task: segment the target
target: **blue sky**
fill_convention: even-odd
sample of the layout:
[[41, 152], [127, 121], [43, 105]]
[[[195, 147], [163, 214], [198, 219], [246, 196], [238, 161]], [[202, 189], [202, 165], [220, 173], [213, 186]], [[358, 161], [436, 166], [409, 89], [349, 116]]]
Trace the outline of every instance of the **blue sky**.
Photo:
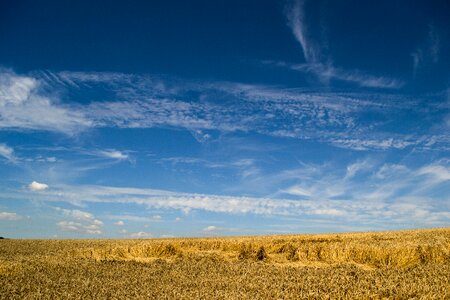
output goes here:
[[1, 2], [0, 7], [0, 204], [0, 235], [18, 238], [128, 238], [306, 233], [439, 227], [450, 226], [450, 6], [449, 1], [304, 1], [138, 1], [134, 3], [79, 1], [70, 3], [25, 1]]

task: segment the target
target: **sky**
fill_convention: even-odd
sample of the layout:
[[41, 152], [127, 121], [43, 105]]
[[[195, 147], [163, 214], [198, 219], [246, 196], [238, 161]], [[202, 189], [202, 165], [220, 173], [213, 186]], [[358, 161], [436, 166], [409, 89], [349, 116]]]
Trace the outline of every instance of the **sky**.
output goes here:
[[450, 1], [359, 1], [355, 0], [233, 1], [29, 1], [0, 1], [0, 236], [18, 238], [151, 238], [167, 237], [251, 235], [389, 230], [450, 226], [450, 17]]

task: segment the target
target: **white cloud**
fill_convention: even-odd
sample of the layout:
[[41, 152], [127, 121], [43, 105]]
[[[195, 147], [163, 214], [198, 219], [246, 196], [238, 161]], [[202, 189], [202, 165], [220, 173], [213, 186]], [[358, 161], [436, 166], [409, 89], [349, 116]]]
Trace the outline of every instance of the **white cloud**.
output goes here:
[[374, 176], [379, 179], [384, 179], [390, 177], [394, 177], [399, 174], [408, 174], [409, 170], [406, 166], [397, 164], [384, 164], [375, 174]]
[[168, 158], [164, 158], [160, 159], [160, 162], [163, 163], [167, 162], [173, 164], [173, 165], [184, 164], [200, 165], [209, 168], [221, 168], [226, 167], [226, 165], [222, 163], [213, 162], [203, 159], [192, 157], [166, 157]]
[[[273, 194], [269, 197], [248, 197], [174, 192], [163, 190], [101, 186], [55, 186], [36, 195], [36, 200], [59, 202], [63, 201], [78, 205], [85, 205], [91, 203], [120, 203], [126, 205], [133, 204], [152, 210], [177, 210], [182, 212], [203, 211], [226, 214], [252, 214], [266, 216], [277, 216], [281, 218], [300, 218], [304, 220], [324, 220], [338, 224], [355, 222], [380, 228], [386, 224], [402, 224], [414, 222], [417, 226], [442, 225], [450, 221], [447, 217], [450, 207], [447, 196], [444, 192], [448, 186], [450, 173], [444, 160], [412, 169], [399, 165], [368, 163], [364, 168], [364, 172], [349, 171], [346, 166], [337, 169], [332, 165], [302, 165], [298, 168], [258, 176], [253, 183], [256, 187], [263, 187]], [[96, 230], [101, 230], [102, 223], [89, 213], [77, 210], [58, 210], [68, 218], [67, 222], [74, 222], [84, 226], [97, 225]], [[134, 215], [106, 216], [115, 220], [127, 220], [148, 223], [158, 219], [151, 216], [145, 217]], [[396, 210], [400, 207], [407, 207], [406, 204], [416, 206], [426, 217], [418, 219], [418, 214], [406, 209]], [[63, 223], [64, 227], [74, 226], [82, 230], [77, 224]], [[27, 195], [14, 195], [15, 199], [26, 199]], [[290, 191], [290, 199], [280, 197]], [[275, 193], [281, 187], [285, 187], [281, 192]], [[356, 160], [355, 164], [362, 163]]]
[[413, 141], [402, 139], [401, 137], [398, 139], [391, 138], [383, 139], [384, 138], [379, 139], [375, 139], [372, 137], [365, 139], [334, 139], [330, 142], [334, 145], [338, 147], [347, 148], [357, 150], [380, 149], [380, 150], [395, 149], [403, 149], [409, 146], [418, 144], [418, 141]]
[[147, 216], [143, 216], [127, 214], [122, 214], [124, 215], [109, 215], [105, 216], [106, 218], [116, 220], [120, 220], [117, 222], [113, 224], [118, 225], [123, 225], [123, 221], [136, 222], [144, 223], [153, 222], [158, 222], [162, 221], [163, 217], [159, 215]]
[[28, 77], [24, 77], [16, 76], [12, 73], [3, 71], [0, 75], [0, 106], [4, 107], [9, 104], [20, 104], [26, 102], [29, 98], [32, 91], [38, 86], [38, 82], [34, 78]]
[[203, 132], [205, 131], [198, 129], [194, 129], [196, 130], [190, 130], [191, 133], [194, 138], [200, 143], [204, 143], [208, 142], [211, 138], [211, 135], [208, 133]]
[[45, 95], [40, 88], [40, 82], [35, 78], [28, 76], [23, 76], [17, 75], [10, 71], [0, 70], [0, 129], [19, 129], [56, 131], [71, 134], [90, 126], [91, 122], [85, 118], [79, 110], [67, 108], [63, 105], [56, 103], [58, 99], [53, 99], [49, 96]]
[[59, 228], [64, 231], [70, 231], [88, 234], [102, 234], [102, 230], [103, 222], [99, 220], [91, 213], [75, 209], [74, 210], [64, 209], [57, 207], [56, 210], [60, 212], [65, 216], [75, 220], [76, 221], [69, 220], [65, 220], [57, 223]]
[[450, 180], [450, 168], [440, 165], [428, 165], [418, 170], [417, 174], [420, 175], [429, 175], [439, 182], [444, 182]]
[[57, 225], [61, 230], [66, 231], [76, 232], [85, 234], [89, 234], [98, 235], [103, 233], [97, 224], [83, 224], [78, 222], [70, 221], [61, 221], [57, 223]]
[[30, 162], [45, 162], [54, 163], [58, 161], [59, 160], [55, 157], [44, 157], [40, 155], [37, 155], [37, 156], [33, 158], [29, 157], [28, 158], [24, 158], [23, 161]]
[[[239, 124], [232, 124], [227, 118], [234, 118], [228, 114], [224, 108], [210, 104], [192, 103], [182, 101], [167, 99], [157, 99], [151, 98], [144, 101], [129, 101], [94, 103], [89, 106], [88, 110], [90, 119], [95, 120], [96, 125], [100, 127], [140, 128], [163, 127], [170, 127], [185, 128], [190, 130], [207, 129], [218, 129], [229, 131], [239, 129]], [[219, 123], [217, 118], [220, 110], [222, 110], [225, 123]]]
[[3, 143], [0, 143], [0, 157], [2, 157], [6, 159], [8, 161], [13, 163], [16, 162], [17, 159], [15, 155], [14, 154], [14, 149]]
[[118, 221], [114, 223], [114, 224], [118, 226], [124, 226], [125, 223], [121, 220]]
[[17, 213], [5, 212], [0, 212], [0, 221], [2, 220], [9, 221], [13, 221], [22, 219], [22, 216], [18, 215]]
[[288, 189], [281, 191], [284, 193], [297, 196], [304, 196], [308, 197], [312, 196], [312, 192], [300, 186], [296, 185], [291, 187], [288, 188]]
[[131, 222], [148, 222], [152, 220], [152, 219], [148, 217], [144, 217], [140, 216], [125, 214], [127, 215], [117, 215], [109, 216], [109, 218], [117, 219], [119, 218], [122, 220], [130, 221]]
[[351, 178], [355, 176], [358, 172], [370, 170], [373, 166], [372, 163], [367, 160], [363, 160], [365, 161], [359, 161], [355, 163], [353, 163], [347, 166], [346, 178]]
[[320, 52], [317, 48], [307, 36], [308, 34], [305, 23], [304, 5], [304, 1], [300, 0], [294, 1], [292, 6], [286, 8], [286, 14], [289, 26], [290, 26], [295, 37], [300, 44], [302, 48], [305, 59], [308, 63], [316, 63], [319, 59]]
[[130, 238], [137, 239], [149, 238], [152, 237], [152, 234], [147, 232], [139, 231], [141, 232], [131, 233], [129, 236]]
[[157, 222], [162, 220], [162, 217], [159, 215], [155, 215], [151, 217], [151, 221], [152, 220]]
[[[134, 203], [158, 209], [174, 209], [182, 211], [201, 210], [216, 212], [238, 214], [244, 213], [265, 214], [292, 215], [306, 213], [310, 208], [319, 209], [324, 205], [320, 202], [262, 198], [224, 196], [201, 194], [180, 193], [160, 190], [129, 188], [120, 188], [104, 186], [84, 186], [70, 187], [67, 186], [59, 188], [55, 187], [50, 191], [42, 195], [49, 201], [66, 201], [79, 204], [85, 202], [112, 203]], [[121, 217], [122, 219], [129, 218], [134, 218], [143, 219], [142, 217], [134, 216]], [[144, 220], [151, 221], [153, 218], [144, 218]]]
[[218, 229], [218, 227], [211, 225], [212, 226], [208, 226], [203, 229], [203, 231], [210, 232], [219, 230]]
[[333, 209], [321, 209], [313, 210], [312, 213], [314, 214], [321, 215], [338, 216], [345, 216], [346, 214], [346, 212], [341, 210], [335, 209], [331, 208]]
[[254, 159], [246, 158], [244, 159], [240, 159], [236, 161], [233, 162], [232, 165], [240, 167], [246, 167], [251, 166], [255, 164], [255, 160]]
[[57, 211], [60, 211], [66, 216], [72, 217], [79, 220], [92, 222], [95, 221], [95, 223], [99, 223], [98, 219], [96, 222], [94, 215], [90, 213], [76, 209], [72, 210], [59, 208], [56, 208]]
[[404, 82], [396, 79], [380, 76], [375, 76], [368, 74], [362, 72], [357, 70], [346, 70], [329, 65], [325, 65], [318, 63], [313, 64], [309, 64], [285, 65], [288, 67], [296, 71], [309, 72], [313, 73], [319, 77], [323, 82], [327, 82], [332, 79], [351, 82], [356, 84], [362, 87], [377, 88], [396, 89], [400, 88], [404, 86]]
[[[299, 201], [295, 200], [224, 196], [210, 195], [177, 193], [164, 191], [144, 189], [127, 189], [98, 186], [92, 186], [90, 187], [78, 187], [77, 192], [68, 190], [62, 191], [55, 191], [53, 195], [49, 193], [45, 198], [49, 200], [55, 197], [55, 201], [60, 201], [63, 199], [70, 201], [75, 197], [77, 202], [83, 201], [92, 202], [119, 203], [134, 203], [158, 209], [174, 209], [183, 211], [188, 210], [203, 210], [221, 213], [241, 214], [249, 213], [271, 215], [300, 215], [317, 214], [317, 211], [329, 209], [346, 210], [355, 210], [352, 202], [328, 200], [313, 201], [305, 200]], [[366, 209], [370, 209], [369, 205]]]
[[28, 185], [28, 188], [32, 191], [41, 191], [47, 189], [49, 186], [47, 184], [41, 183], [34, 181], [32, 183]]
[[[229, 132], [242, 131], [280, 137], [303, 139], [313, 139], [340, 147], [361, 150], [374, 150], [401, 149], [412, 146], [426, 148], [434, 147], [449, 148], [450, 140], [445, 134], [434, 136], [426, 133], [418, 134], [413, 128], [406, 134], [387, 132], [383, 123], [372, 122], [368, 124], [364, 122], [364, 115], [369, 114], [376, 119], [392, 119], [392, 115], [405, 116], [412, 112], [419, 118], [431, 115], [440, 109], [426, 99], [411, 99], [408, 95], [408, 107], [404, 105], [406, 96], [396, 94], [327, 92], [321, 93], [315, 90], [293, 89], [286, 89], [282, 87], [257, 85], [227, 82], [203, 82], [183, 81], [175, 79], [160, 79], [150, 76], [102, 73], [78, 73], [65, 72], [36, 76], [37, 87], [26, 89], [30, 96], [16, 96], [11, 99], [22, 99], [20, 103], [36, 103], [33, 99], [40, 95], [39, 84], [45, 84], [47, 90], [54, 89], [56, 95], [62, 85], [69, 90], [75, 86], [82, 88], [87, 84], [113, 90], [118, 97], [112, 101], [93, 101], [89, 104], [71, 104], [63, 105], [56, 99], [49, 100], [50, 110], [64, 108], [64, 110], [81, 116], [88, 123], [74, 126], [80, 129], [92, 127], [147, 128], [159, 127], [187, 129], [199, 142], [214, 140], [212, 131]], [[392, 88], [401, 86], [400, 82], [382, 77], [371, 76], [362, 72], [342, 70], [333, 66], [325, 66], [317, 62], [301, 65], [285, 65], [303, 71], [323, 74], [323, 78], [332, 78], [351, 81], [363, 86]], [[88, 151], [84, 154], [110, 158], [116, 161], [131, 159], [127, 152], [112, 149]], [[76, 132], [55, 124], [51, 126], [30, 126], [35, 129], [69, 132]], [[201, 101], [184, 99], [185, 94], [190, 92], [201, 93]], [[242, 171], [243, 176], [250, 177], [258, 175], [258, 169]], [[214, 101], [218, 95], [227, 99], [226, 104]], [[218, 166], [197, 160], [196, 162], [212, 168]], [[433, 139], [434, 145], [427, 145]], [[46, 119], [39, 115], [39, 120]], [[16, 77], [30, 77], [14, 75]]]
[[176, 217], [175, 220], [175, 222], [179, 222], [183, 220], [179, 217]]
[[103, 151], [99, 151], [98, 154], [105, 157], [120, 160], [125, 160], [129, 159], [129, 155], [120, 151], [116, 150], [107, 150]]

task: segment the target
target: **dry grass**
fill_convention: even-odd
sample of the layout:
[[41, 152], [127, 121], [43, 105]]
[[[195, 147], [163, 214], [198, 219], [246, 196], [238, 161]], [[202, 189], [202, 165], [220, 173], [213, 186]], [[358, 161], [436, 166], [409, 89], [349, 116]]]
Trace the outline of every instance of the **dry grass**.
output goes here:
[[64, 298], [79, 299], [106, 298], [111, 299], [141, 298], [152, 299], [324, 299], [336, 298], [349, 299], [361, 298], [382, 299], [450, 299], [450, 228], [439, 229], [369, 233], [249, 237], [133, 240], [75, 240], [67, 241], [0, 240], [0, 299]]

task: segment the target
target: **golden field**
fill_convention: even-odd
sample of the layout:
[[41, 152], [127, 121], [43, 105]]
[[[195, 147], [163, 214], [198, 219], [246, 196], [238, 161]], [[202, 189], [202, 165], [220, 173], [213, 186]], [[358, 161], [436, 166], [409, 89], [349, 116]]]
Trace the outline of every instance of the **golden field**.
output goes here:
[[186, 238], [133, 240], [0, 240], [0, 299], [450, 299], [450, 228], [403, 231], [309, 235], [285, 235], [252, 237]]

